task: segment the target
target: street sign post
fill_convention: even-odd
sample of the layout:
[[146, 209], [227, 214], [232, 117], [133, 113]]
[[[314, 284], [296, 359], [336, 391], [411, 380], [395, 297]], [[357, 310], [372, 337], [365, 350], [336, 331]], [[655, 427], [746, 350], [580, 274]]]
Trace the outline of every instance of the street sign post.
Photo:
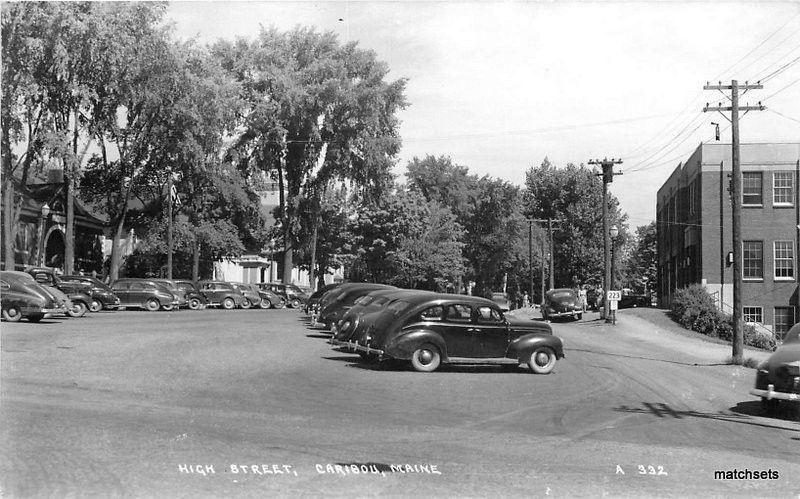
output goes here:
[[618, 290], [608, 290], [607, 293], [607, 298], [609, 305], [609, 311], [611, 315], [612, 324], [616, 324], [616, 311], [618, 308], [618, 303], [622, 296], [622, 292]]

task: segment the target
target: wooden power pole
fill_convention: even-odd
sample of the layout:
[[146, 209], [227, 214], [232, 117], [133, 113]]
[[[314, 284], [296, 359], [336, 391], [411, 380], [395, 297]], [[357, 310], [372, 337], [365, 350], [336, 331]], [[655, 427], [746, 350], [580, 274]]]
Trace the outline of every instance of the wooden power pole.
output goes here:
[[608, 202], [608, 184], [612, 182], [614, 175], [621, 175], [621, 172], [613, 173], [613, 165], [622, 163], [622, 159], [613, 159], [609, 160], [604, 158], [603, 160], [589, 160], [588, 164], [593, 165], [600, 165], [602, 168], [602, 173], [597, 173], [596, 176], [602, 176], [603, 194], [602, 210], [603, 224], [604, 250], [604, 272], [603, 287], [604, 297], [603, 318], [609, 320], [609, 310], [608, 291], [610, 290], [611, 278], [611, 257], [610, 253], [611, 243], [609, 231]]
[[[760, 103], [756, 106], [739, 106], [739, 90], [761, 89], [764, 87], [760, 83], [739, 85], [737, 80], [732, 80], [730, 85], [714, 85], [706, 84], [703, 90], [731, 90], [730, 106], [711, 106], [707, 103], [702, 112], [717, 111], [731, 123], [732, 143], [732, 189], [733, 219], [732, 228], [733, 250], [733, 317], [734, 327], [732, 343], [732, 356], [734, 362], [741, 363], [743, 356], [743, 329], [742, 288], [742, 247], [741, 224], [742, 192], [742, 179], [740, 162], [739, 139], [739, 111], [763, 110], [766, 108]], [[731, 111], [731, 116], [730, 120], [722, 111]]]

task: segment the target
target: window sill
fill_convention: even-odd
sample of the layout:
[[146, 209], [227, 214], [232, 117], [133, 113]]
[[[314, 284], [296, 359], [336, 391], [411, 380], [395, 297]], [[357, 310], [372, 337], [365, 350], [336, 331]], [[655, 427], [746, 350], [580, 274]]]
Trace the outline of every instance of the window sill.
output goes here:
[[794, 208], [795, 205], [791, 203], [773, 203], [772, 207], [777, 209]]
[[796, 279], [792, 277], [774, 277], [774, 279], [773, 280], [777, 282], [795, 282]]
[[743, 283], [744, 282], [753, 283], [763, 283], [765, 279], [761, 278], [742, 278]]
[[743, 208], [762, 208], [765, 206], [762, 204], [744, 204], [743, 202], [742, 207]]

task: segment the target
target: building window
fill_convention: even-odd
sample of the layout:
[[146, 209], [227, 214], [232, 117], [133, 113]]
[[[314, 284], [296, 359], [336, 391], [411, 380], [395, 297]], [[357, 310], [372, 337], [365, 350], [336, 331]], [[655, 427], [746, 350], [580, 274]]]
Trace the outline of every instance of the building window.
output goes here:
[[774, 244], [774, 275], [775, 279], [794, 279], [794, 254], [793, 241], [776, 241]]
[[745, 306], [743, 309], [743, 319], [745, 323], [763, 323], [763, 316], [762, 307], [749, 307]]
[[696, 210], [696, 181], [692, 181], [689, 185], [688, 202], [689, 200], [689, 214], [695, 214]]
[[763, 279], [763, 245], [762, 241], [743, 241], [743, 265], [742, 274], [744, 279]]
[[742, 172], [742, 203], [745, 205], [763, 205], [762, 188], [762, 172]]
[[794, 324], [794, 307], [774, 307], [774, 331], [778, 337], [782, 339], [789, 330]]
[[780, 205], [793, 206], [795, 202], [794, 185], [794, 172], [773, 172], [773, 205]]

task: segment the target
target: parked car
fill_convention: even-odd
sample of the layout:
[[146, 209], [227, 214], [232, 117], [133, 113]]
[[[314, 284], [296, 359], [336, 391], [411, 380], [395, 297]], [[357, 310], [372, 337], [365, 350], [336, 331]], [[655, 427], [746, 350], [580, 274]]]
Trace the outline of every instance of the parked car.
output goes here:
[[267, 290], [283, 298], [288, 306], [292, 308], [299, 308], [308, 301], [309, 296], [305, 293], [297, 286], [293, 284], [279, 283], [258, 283], [259, 288]]
[[399, 289], [379, 289], [359, 298], [354, 306], [346, 313], [333, 330], [334, 336], [337, 340], [348, 341], [357, 338], [361, 331], [371, 326], [374, 319], [380, 315], [392, 302], [430, 292], [417, 290]]
[[120, 300], [109, 286], [98, 279], [90, 276], [68, 275], [58, 276], [62, 282], [84, 283], [89, 286], [89, 294], [92, 300], [89, 305], [89, 312], [98, 312], [104, 309], [113, 310], [119, 307]]
[[243, 294], [244, 298], [241, 305], [242, 309], [248, 309], [256, 306], [260, 306], [262, 299], [257, 286], [245, 283], [233, 282], [232, 285]]
[[646, 294], [635, 293], [629, 289], [623, 289], [621, 299], [618, 303], [618, 309], [626, 308], [647, 307], [651, 306], [651, 297]]
[[542, 305], [542, 316], [546, 321], [556, 317], [569, 317], [576, 321], [582, 318], [583, 307], [579, 296], [575, 289], [568, 288], [559, 288], [546, 291], [544, 302]]
[[178, 288], [182, 290], [186, 297], [188, 304], [188, 308], [192, 310], [197, 310], [203, 308], [207, 305], [208, 301], [206, 298], [194, 284], [192, 281], [184, 280], [176, 280], [175, 282]]
[[88, 311], [93, 300], [91, 293], [91, 286], [85, 283], [70, 281], [62, 281], [51, 268], [32, 268], [27, 271], [34, 279], [38, 283], [58, 290], [67, 295], [71, 303], [67, 313], [71, 317], [82, 317]]
[[241, 306], [244, 300], [244, 295], [229, 282], [206, 280], [199, 283], [200, 290], [205, 296], [208, 301], [208, 306], [218, 306], [224, 309], [233, 309]]
[[750, 394], [761, 397], [762, 407], [769, 412], [776, 412], [781, 401], [799, 403], [800, 399], [800, 322], [791, 328], [786, 335], [782, 345], [764, 362], [758, 366], [756, 376], [755, 387], [750, 390]]
[[344, 342], [332, 339], [332, 344], [382, 359], [393, 359], [409, 361], [414, 369], [421, 372], [434, 372], [442, 363], [497, 364], [513, 366], [526, 363], [534, 373], [547, 374], [553, 370], [557, 360], [564, 357], [562, 340], [553, 335], [549, 324], [539, 321], [519, 321], [507, 319], [497, 305], [488, 299], [463, 295], [428, 293], [417, 293], [391, 302], [354, 341]]
[[150, 279], [132, 278], [122, 278], [113, 283], [112, 289], [119, 298], [123, 307], [135, 307], [142, 308], [148, 311], [171, 310], [178, 306], [179, 302], [179, 298], [167, 287], [163, 284]]
[[310, 295], [305, 305], [305, 312], [309, 314], [315, 311], [316, 306], [324, 295], [328, 292], [342, 285], [344, 283], [332, 283], [334, 284], [329, 284], [322, 287]]
[[188, 299], [186, 293], [183, 288], [178, 285], [176, 280], [161, 278], [153, 278], [152, 281], [162, 284], [170, 290], [178, 299], [178, 304], [176, 308], [187, 307], [189, 306]]
[[397, 288], [388, 285], [373, 283], [352, 283], [352, 285], [348, 286], [332, 300], [321, 309], [314, 325], [323, 327], [329, 329], [340, 320], [346, 311], [350, 309], [358, 299], [368, 294], [373, 291], [381, 289], [391, 289], [396, 290]]
[[44, 318], [46, 314], [66, 314], [68, 304], [52, 293], [43, 286], [38, 284], [29, 274], [16, 271], [1, 271], [0, 276], [0, 309], [4, 320], [11, 322], [16, 322], [25, 317], [31, 322], [37, 322]]
[[270, 308], [279, 309], [286, 307], [286, 301], [280, 296], [268, 290], [260, 288], [256, 285], [251, 284], [250, 286], [254, 287], [261, 297], [261, 301], [259, 305], [262, 309], [266, 309]]

